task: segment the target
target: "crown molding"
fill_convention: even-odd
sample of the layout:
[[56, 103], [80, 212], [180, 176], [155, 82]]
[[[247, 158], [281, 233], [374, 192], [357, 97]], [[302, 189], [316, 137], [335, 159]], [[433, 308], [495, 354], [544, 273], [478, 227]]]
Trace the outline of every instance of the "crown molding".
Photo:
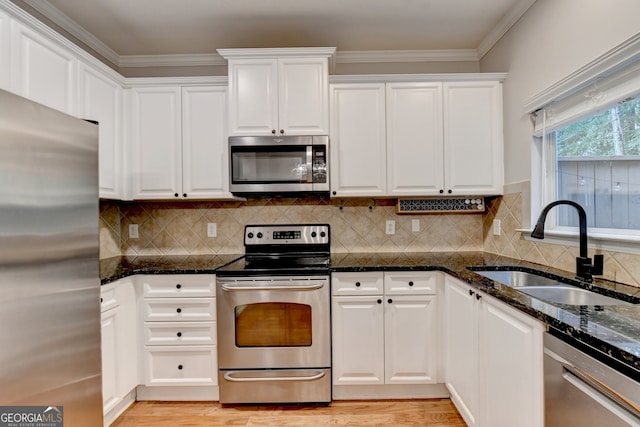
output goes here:
[[44, 0], [24, 0], [22, 1], [57, 25], [92, 50], [115, 66], [119, 66], [120, 60], [120, 56], [111, 48], [85, 29], [65, 15], [48, 1]]
[[475, 61], [479, 60], [478, 52], [474, 49], [452, 49], [448, 50], [386, 50], [364, 51], [345, 51], [336, 53], [336, 63], [379, 63], [402, 62], [441, 62], [450, 61], [454, 62]]
[[194, 66], [227, 66], [227, 61], [218, 54], [175, 54], [171, 55], [124, 55], [119, 57], [118, 63], [119, 67], [125, 68], [146, 67], [171, 67]]
[[477, 49], [478, 59], [482, 59], [483, 56], [491, 50], [491, 49], [507, 32], [524, 14], [535, 2], [537, 0], [523, 0], [511, 9], [482, 41]]
[[496, 81], [503, 82], [507, 77], [507, 73], [443, 73], [438, 74], [379, 74], [357, 75], [329, 75], [329, 84], [356, 83], [402, 83], [406, 82], [410, 83], [421, 82], [442, 82], [453, 81], [457, 82], [464, 81]]

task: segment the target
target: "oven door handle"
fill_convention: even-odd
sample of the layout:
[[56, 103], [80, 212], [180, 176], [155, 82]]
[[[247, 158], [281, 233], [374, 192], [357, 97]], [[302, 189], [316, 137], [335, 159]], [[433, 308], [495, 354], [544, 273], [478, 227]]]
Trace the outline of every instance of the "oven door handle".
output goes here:
[[325, 285], [322, 283], [314, 283], [316, 284], [302, 285], [290, 285], [286, 284], [282, 285], [273, 284], [269, 285], [265, 285], [245, 286], [233, 284], [221, 284], [220, 287], [223, 291], [231, 292], [240, 291], [311, 291], [321, 289]]
[[316, 380], [321, 378], [325, 376], [325, 372], [321, 371], [317, 371], [317, 373], [313, 375], [295, 376], [271, 377], [245, 377], [247, 376], [239, 377], [234, 377], [234, 374], [238, 373], [241, 374], [246, 374], [246, 371], [229, 371], [224, 374], [224, 379], [228, 381], [235, 382], [244, 382], [267, 381], [307, 381]]

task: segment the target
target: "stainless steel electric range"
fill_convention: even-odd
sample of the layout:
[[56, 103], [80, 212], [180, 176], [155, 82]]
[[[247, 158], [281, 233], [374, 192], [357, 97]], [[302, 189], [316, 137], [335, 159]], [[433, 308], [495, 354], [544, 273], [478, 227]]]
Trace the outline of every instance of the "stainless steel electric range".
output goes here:
[[328, 224], [298, 224], [294, 225], [246, 225], [244, 233], [245, 256], [217, 271], [217, 319], [220, 403], [225, 404], [258, 403], [329, 403], [331, 399], [330, 292], [329, 268], [330, 254], [330, 228]]

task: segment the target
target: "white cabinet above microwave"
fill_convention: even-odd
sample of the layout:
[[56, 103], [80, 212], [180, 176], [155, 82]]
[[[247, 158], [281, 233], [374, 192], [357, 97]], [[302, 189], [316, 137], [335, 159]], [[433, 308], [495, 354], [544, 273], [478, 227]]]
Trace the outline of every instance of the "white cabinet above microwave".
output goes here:
[[335, 52], [335, 48], [285, 48], [281, 49], [221, 49], [217, 51], [228, 61], [229, 89], [229, 136], [298, 135], [315, 135], [328, 134], [329, 116], [329, 102], [328, 81], [329, 59]]

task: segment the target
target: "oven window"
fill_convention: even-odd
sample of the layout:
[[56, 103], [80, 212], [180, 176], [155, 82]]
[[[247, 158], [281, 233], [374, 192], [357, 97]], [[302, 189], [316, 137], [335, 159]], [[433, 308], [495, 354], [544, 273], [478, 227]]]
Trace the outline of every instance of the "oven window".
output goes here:
[[243, 305], [235, 307], [235, 335], [237, 347], [293, 347], [312, 346], [312, 329], [311, 306], [302, 304], [290, 303], [257, 303], [253, 304]]

